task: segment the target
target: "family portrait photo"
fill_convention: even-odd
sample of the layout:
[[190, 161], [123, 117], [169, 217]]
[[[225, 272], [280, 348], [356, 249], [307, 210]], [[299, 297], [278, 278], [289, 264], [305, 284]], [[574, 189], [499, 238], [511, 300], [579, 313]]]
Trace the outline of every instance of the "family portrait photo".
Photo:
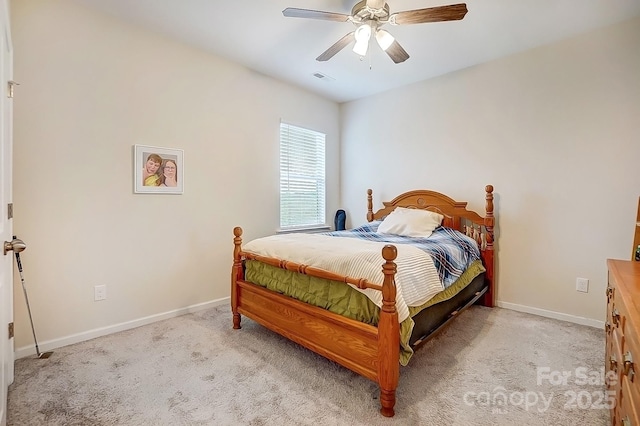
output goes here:
[[182, 194], [184, 186], [183, 177], [183, 150], [142, 145], [134, 145], [134, 193], [159, 193]]

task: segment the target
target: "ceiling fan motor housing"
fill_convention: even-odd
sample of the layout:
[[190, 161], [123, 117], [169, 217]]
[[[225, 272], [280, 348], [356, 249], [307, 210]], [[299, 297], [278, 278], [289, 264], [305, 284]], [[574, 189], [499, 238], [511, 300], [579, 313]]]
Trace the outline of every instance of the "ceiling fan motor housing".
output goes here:
[[372, 20], [379, 21], [387, 21], [390, 14], [390, 10], [388, 4], [385, 2], [383, 7], [379, 9], [372, 9], [366, 6], [366, 0], [364, 0], [357, 3], [352, 9], [351, 16], [354, 23], [357, 24]]

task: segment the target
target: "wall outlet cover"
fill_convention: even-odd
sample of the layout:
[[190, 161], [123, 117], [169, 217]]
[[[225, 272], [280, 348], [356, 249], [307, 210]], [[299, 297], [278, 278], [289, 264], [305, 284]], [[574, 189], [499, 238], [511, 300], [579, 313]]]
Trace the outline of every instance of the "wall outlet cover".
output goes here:
[[576, 290], [580, 292], [588, 292], [589, 282], [589, 280], [584, 278], [577, 278], [576, 283]]

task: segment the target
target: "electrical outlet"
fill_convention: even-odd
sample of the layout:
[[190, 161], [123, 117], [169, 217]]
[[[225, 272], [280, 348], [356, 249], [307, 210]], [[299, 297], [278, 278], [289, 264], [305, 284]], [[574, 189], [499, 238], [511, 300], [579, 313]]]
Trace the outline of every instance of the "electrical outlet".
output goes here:
[[106, 298], [106, 285], [98, 285], [94, 287], [94, 301], [98, 301], [105, 300]]
[[584, 278], [577, 278], [576, 281], [576, 291], [583, 292], [587, 293], [588, 291], [589, 284], [589, 280]]

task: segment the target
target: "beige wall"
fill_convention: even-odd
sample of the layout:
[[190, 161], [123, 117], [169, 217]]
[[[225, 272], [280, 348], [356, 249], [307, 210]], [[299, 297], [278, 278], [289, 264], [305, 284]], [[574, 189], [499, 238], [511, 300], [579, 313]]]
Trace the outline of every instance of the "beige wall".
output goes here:
[[[79, 7], [68, 1], [32, 0], [11, 2], [16, 81], [20, 83], [14, 103], [14, 232], [29, 245], [21, 257], [39, 341], [44, 348], [96, 335], [100, 329], [229, 297], [233, 226], [242, 225], [248, 238], [272, 233], [278, 227], [279, 137], [280, 119], [327, 133], [328, 222], [338, 207], [339, 106], [335, 103], [252, 72], [240, 66]], [[132, 182], [132, 147], [135, 143], [184, 149], [184, 195], [135, 195]], [[18, 274], [14, 279], [16, 350], [33, 344]], [[94, 303], [94, 285], [107, 285], [107, 300]]]
[[[472, 209], [484, 209], [484, 184], [494, 184], [497, 219], [498, 285], [497, 299], [505, 306], [547, 314], [592, 324], [605, 320], [606, 258], [630, 258], [640, 180], [640, 18], [609, 28], [355, 102], [342, 105], [342, 197], [352, 225], [365, 221], [367, 188], [373, 188], [376, 207], [403, 191], [421, 188], [436, 189], [459, 200], [466, 200]], [[574, 290], [577, 276], [590, 279], [590, 291], [586, 294]]]

